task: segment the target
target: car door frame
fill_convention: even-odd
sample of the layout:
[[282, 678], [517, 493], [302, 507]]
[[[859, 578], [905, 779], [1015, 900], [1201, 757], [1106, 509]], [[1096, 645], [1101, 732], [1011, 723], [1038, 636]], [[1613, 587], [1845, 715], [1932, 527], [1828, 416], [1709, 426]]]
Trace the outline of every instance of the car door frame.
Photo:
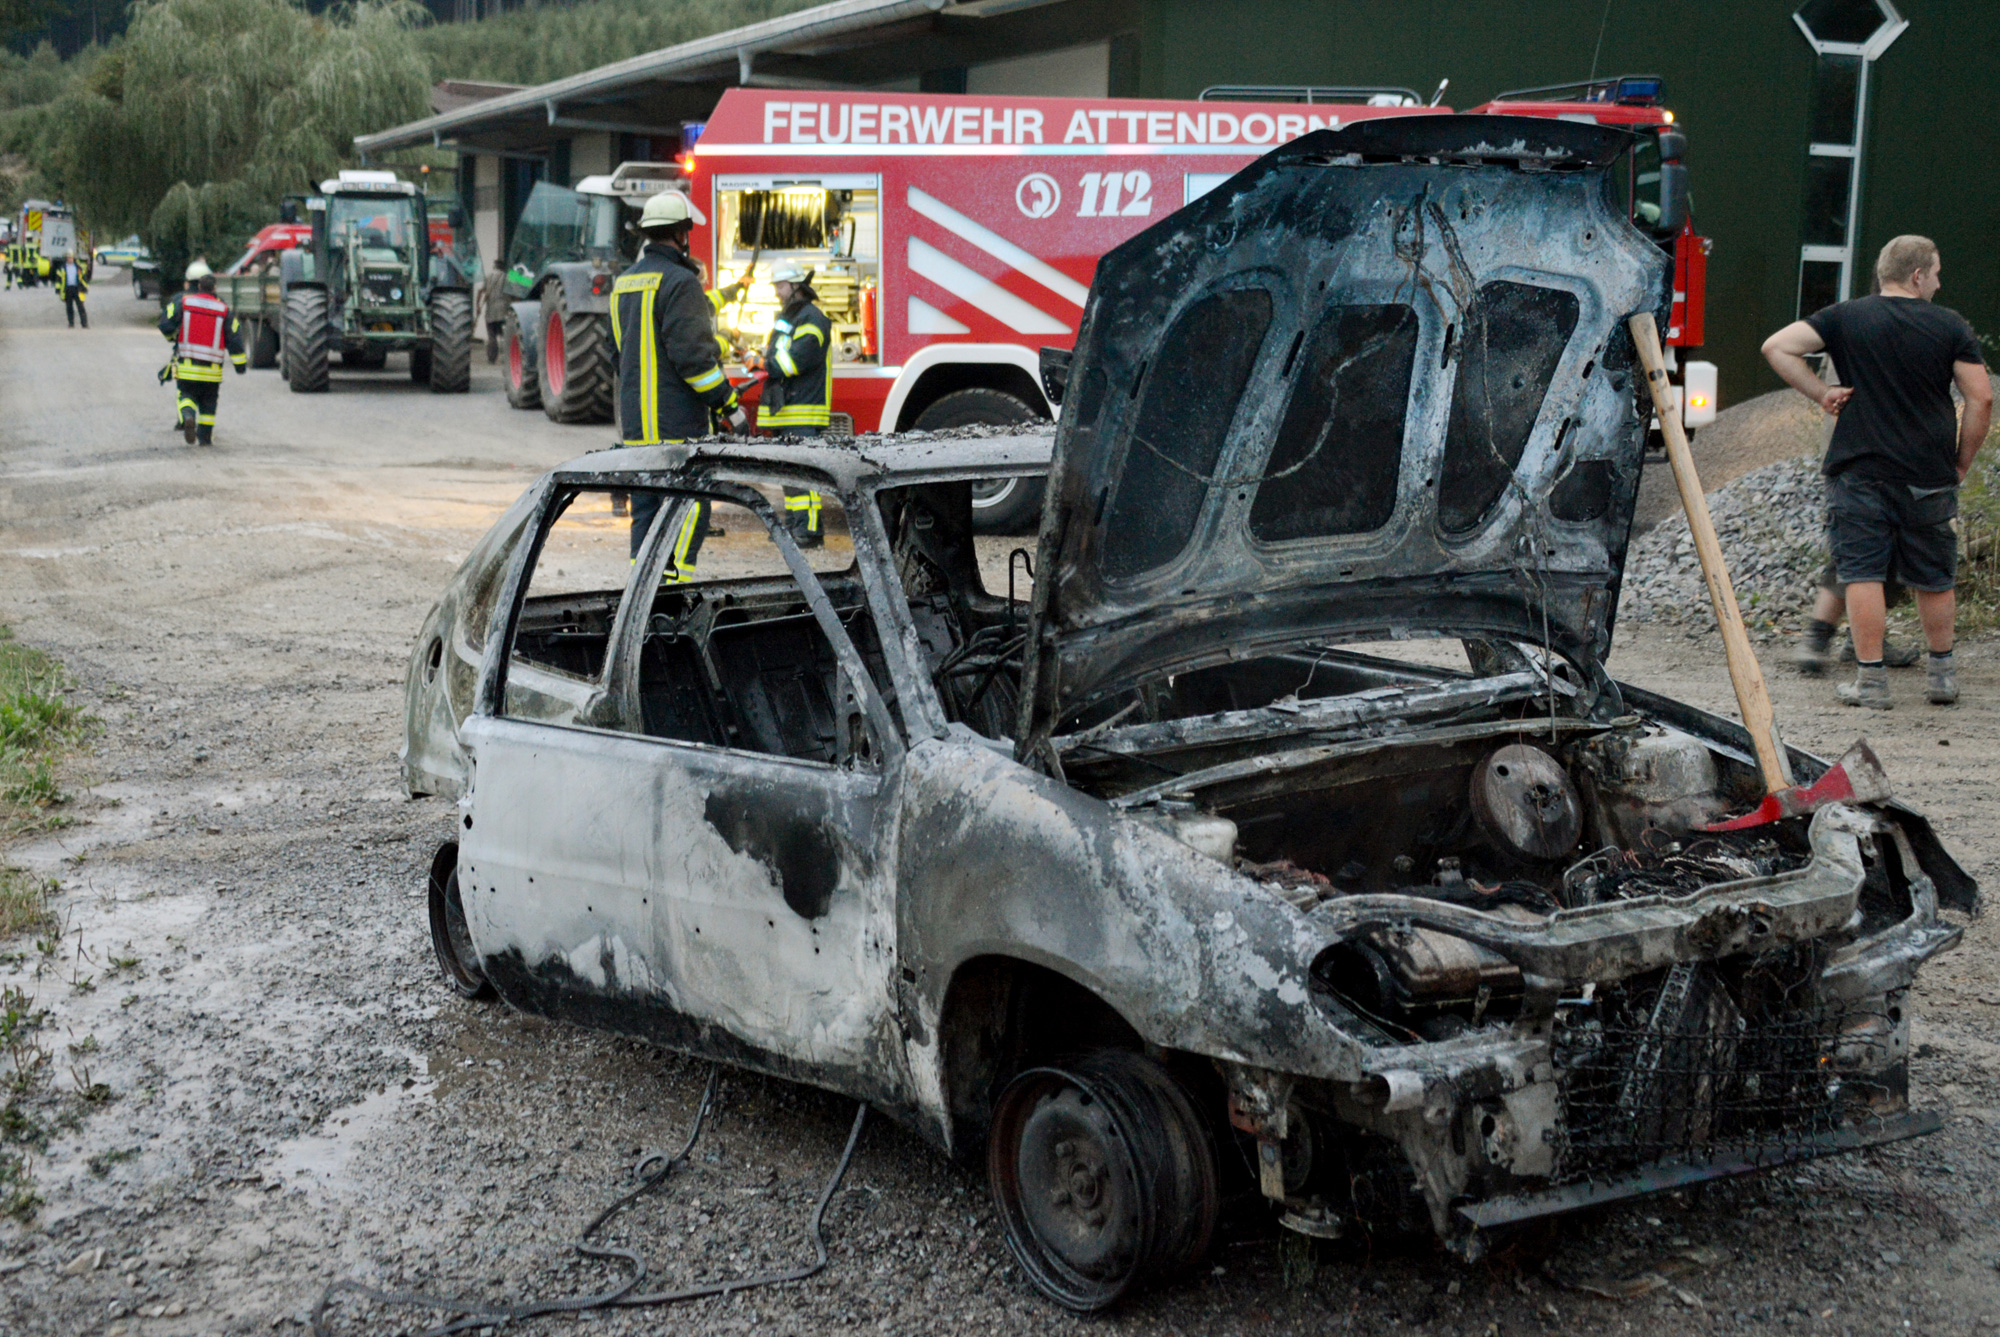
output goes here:
[[[473, 733], [522, 728], [556, 731], [552, 751], [577, 742], [572, 734], [608, 734], [612, 751], [652, 760], [661, 775], [676, 770], [669, 759], [679, 754], [690, 772], [722, 775], [711, 796], [741, 778], [727, 774], [738, 769], [782, 794], [790, 781], [806, 786], [791, 792], [825, 796], [819, 821], [837, 840], [858, 829], [865, 847], [844, 863], [863, 868], [854, 915], [859, 915], [858, 943], [845, 946], [877, 960], [854, 984], [859, 1004], [838, 1014], [835, 1040], [821, 1046], [828, 1061], [816, 1064], [816, 1051], [785, 1053], [782, 1046], [760, 1045], [716, 1022], [725, 1002], [677, 991], [670, 974], [661, 976], [660, 995], [670, 1004], [645, 1019], [618, 1016], [599, 999], [560, 998], [529, 981], [508, 989], [507, 970], [488, 970], [509, 1000], [532, 1011], [561, 1015], [691, 1052], [838, 1089], [893, 1106], [907, 1103], [907, 1067], [897, 1035], [894, 863], [897, 781], [907, 742], [818, 579], [767, 499], [752, 486], [702, 476], [565, 474], [552, 478], [541, 500], [534, 542], [517, 555], [501, 595], [505, 616], [490, 642]], [[849, 684], [872, 739], [871, 753], [860, 767], [643, 735], [637, 730], [639, 651], [684, 500], [690, 493], [740, 504], [763, 522]], [[551, 524], [554, 501], [578, 487], [659, 487], [670, 493], [632, 568], [607, 649], [602, 693], [619, 701], [629, 727], [506, 717], [506, 672], [534, 564]], [[526, 875], [533, 858], [483, 871], [467, 858], [468, 918], [478, 941], [483, 897]], [[651, 918], [651, 938], [639, 927], [627, 894], [619, 908], [586, 922], [618, 929], [623, 918], [635, 941], [662, 941]], [[649, 917], [718, 911], [716, 903], [684, 895], [678, 902], [661, 893]], [[870, 556], [856, 545], [866, 605], [872, 617], [881, 618]], [[611, 936], [605, 938], [606, 963], [648, 979], [648, 963], [627, 954], [614, 960]], [[475, 739], [472, 779], [462, 803], [469, 834], [480, 759]], [[744, 948], [711, 932], [709, 950], [721, 956]], [[654, 953], [653, 969], [676, 955], [678, 941], [669, 930], [668, 946]], [[559, 874], [545, 880], [544, 897], [563, 884]], [[482, 958], [501, 940], [497, 931], [481, 946]], [[574, 914], [573, 896], [552, 912]], [[532, 898], [517, 885], [511, 891], [525, 906]], [[595, 891], [617, 897], [619, 890], [598, 882]], [[585, 745], [576, 755], [602, 750], [602, 745]], [[798, 773], [828, 771], [822, 781]], [[744, 906], [727, 907], [741, 921]], [[835, 953], [829, 965], [848, 958]]]

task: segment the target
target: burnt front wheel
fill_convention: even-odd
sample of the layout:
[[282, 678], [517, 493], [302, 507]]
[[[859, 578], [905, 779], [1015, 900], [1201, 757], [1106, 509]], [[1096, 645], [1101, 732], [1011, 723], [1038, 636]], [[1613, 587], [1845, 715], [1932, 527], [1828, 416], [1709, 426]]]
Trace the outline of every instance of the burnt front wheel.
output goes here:
[[429, 877], [429, 918], [433, 948], [446, 983], [455, 993], [467, 999], [482, 1000], [494, 998], [496, 992], [479, 967], [477, 950], [470, 936], [461, 896], [455, 845], [448, 845], [439, 851]]
[[1008, 1246], [1030, 1281], [1053, 1301], [1079, 1313], [1104, 1310], [1149, 1281], [1179, 1272], [1198, 1263], [1211, 1241], [1219, 1205], [1219, 1175], [1212, 1140], [1183, 1089], [1159, 1064], [1141, 1055], [1108, 1050], [1064, 1067], [1034, 1068], [1011, 1081], [996, 1105], [989, 1141], [989, 1180]]

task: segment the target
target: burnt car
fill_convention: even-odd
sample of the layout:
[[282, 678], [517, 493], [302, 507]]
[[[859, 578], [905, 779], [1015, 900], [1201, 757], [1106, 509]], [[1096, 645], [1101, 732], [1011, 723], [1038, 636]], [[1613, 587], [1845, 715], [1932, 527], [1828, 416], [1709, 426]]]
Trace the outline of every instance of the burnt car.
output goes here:
[[[1666, 258], [1628, 224], [1614, 194], [1623, 132], [1557, 121], [1423, 117], [1310, 135], [1265, 159], [1102, 260], [1074, 356], [1045, 368], [1065, 402], [1055, 436], [794, 446], [697, 443], [589, 454], [547, 475], [477, 548], [425, 626], [409, 669], [407, 771], [411, 791], [458, 796], [457, 831], [432, 868], [432, 938], [454, 988], [873, 1102], [947, 1153], [985, 1161], [1007, 1241], [1031, 1281], [1062, 1306], [1091, 1311], [1199, 1259], [1231, 1194], [1309, 1235], [1426, 1231], [1473, 1257], [1515, 1222], [1935, 1130], [1907, 1092], [1912, 979], [1957, 940], [1978, 891], [1917, 813], [1795, 749], [1795, 779], [1825, 782], [1737, 830], [1710, 829], [1765, 800], [1747, 736], [1737, 724], [1614, 680], [1605, 669], [1647, 425], [1626, 317], [1667, 306]], [[973, 481], [1048, 473], [1034, 560], [973, 537]], [[801, 548], [784, 524], [808, 489], [823, 499], [825, 546]]]

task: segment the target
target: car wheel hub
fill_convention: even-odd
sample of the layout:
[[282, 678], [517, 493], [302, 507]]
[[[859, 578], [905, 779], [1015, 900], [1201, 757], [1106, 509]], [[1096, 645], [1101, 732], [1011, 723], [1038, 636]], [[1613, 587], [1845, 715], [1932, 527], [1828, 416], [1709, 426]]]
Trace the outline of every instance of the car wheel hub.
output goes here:
[[1075, 1087], [1046, 1094], [1022, 1128], [1019, 1157], [1022, 1208], [1036, 1237], [1061, 1263], [1087, 1276], [1099, 1277], [1128, 1268], [1141, 1247], [1136, 1173], [1129, 1154], [1103, 1106]]

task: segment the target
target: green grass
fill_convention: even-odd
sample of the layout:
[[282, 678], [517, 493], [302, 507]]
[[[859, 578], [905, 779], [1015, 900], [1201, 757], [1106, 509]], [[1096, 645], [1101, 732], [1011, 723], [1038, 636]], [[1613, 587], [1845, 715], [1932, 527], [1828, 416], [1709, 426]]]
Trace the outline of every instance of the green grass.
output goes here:
[[[93, 721], [65, 695], [66, 683], [58, 666], [45, 655], [16, 641], [7, 629], [0, 626], [0, 838], [64, 824], [58, 809], [67, 801], [58, 781], [64, 756], [85, 738]], [[0, 875], [0, 938], [22, 930], [7, 928], [8, 906], [21, 898], [4, 873]]]

